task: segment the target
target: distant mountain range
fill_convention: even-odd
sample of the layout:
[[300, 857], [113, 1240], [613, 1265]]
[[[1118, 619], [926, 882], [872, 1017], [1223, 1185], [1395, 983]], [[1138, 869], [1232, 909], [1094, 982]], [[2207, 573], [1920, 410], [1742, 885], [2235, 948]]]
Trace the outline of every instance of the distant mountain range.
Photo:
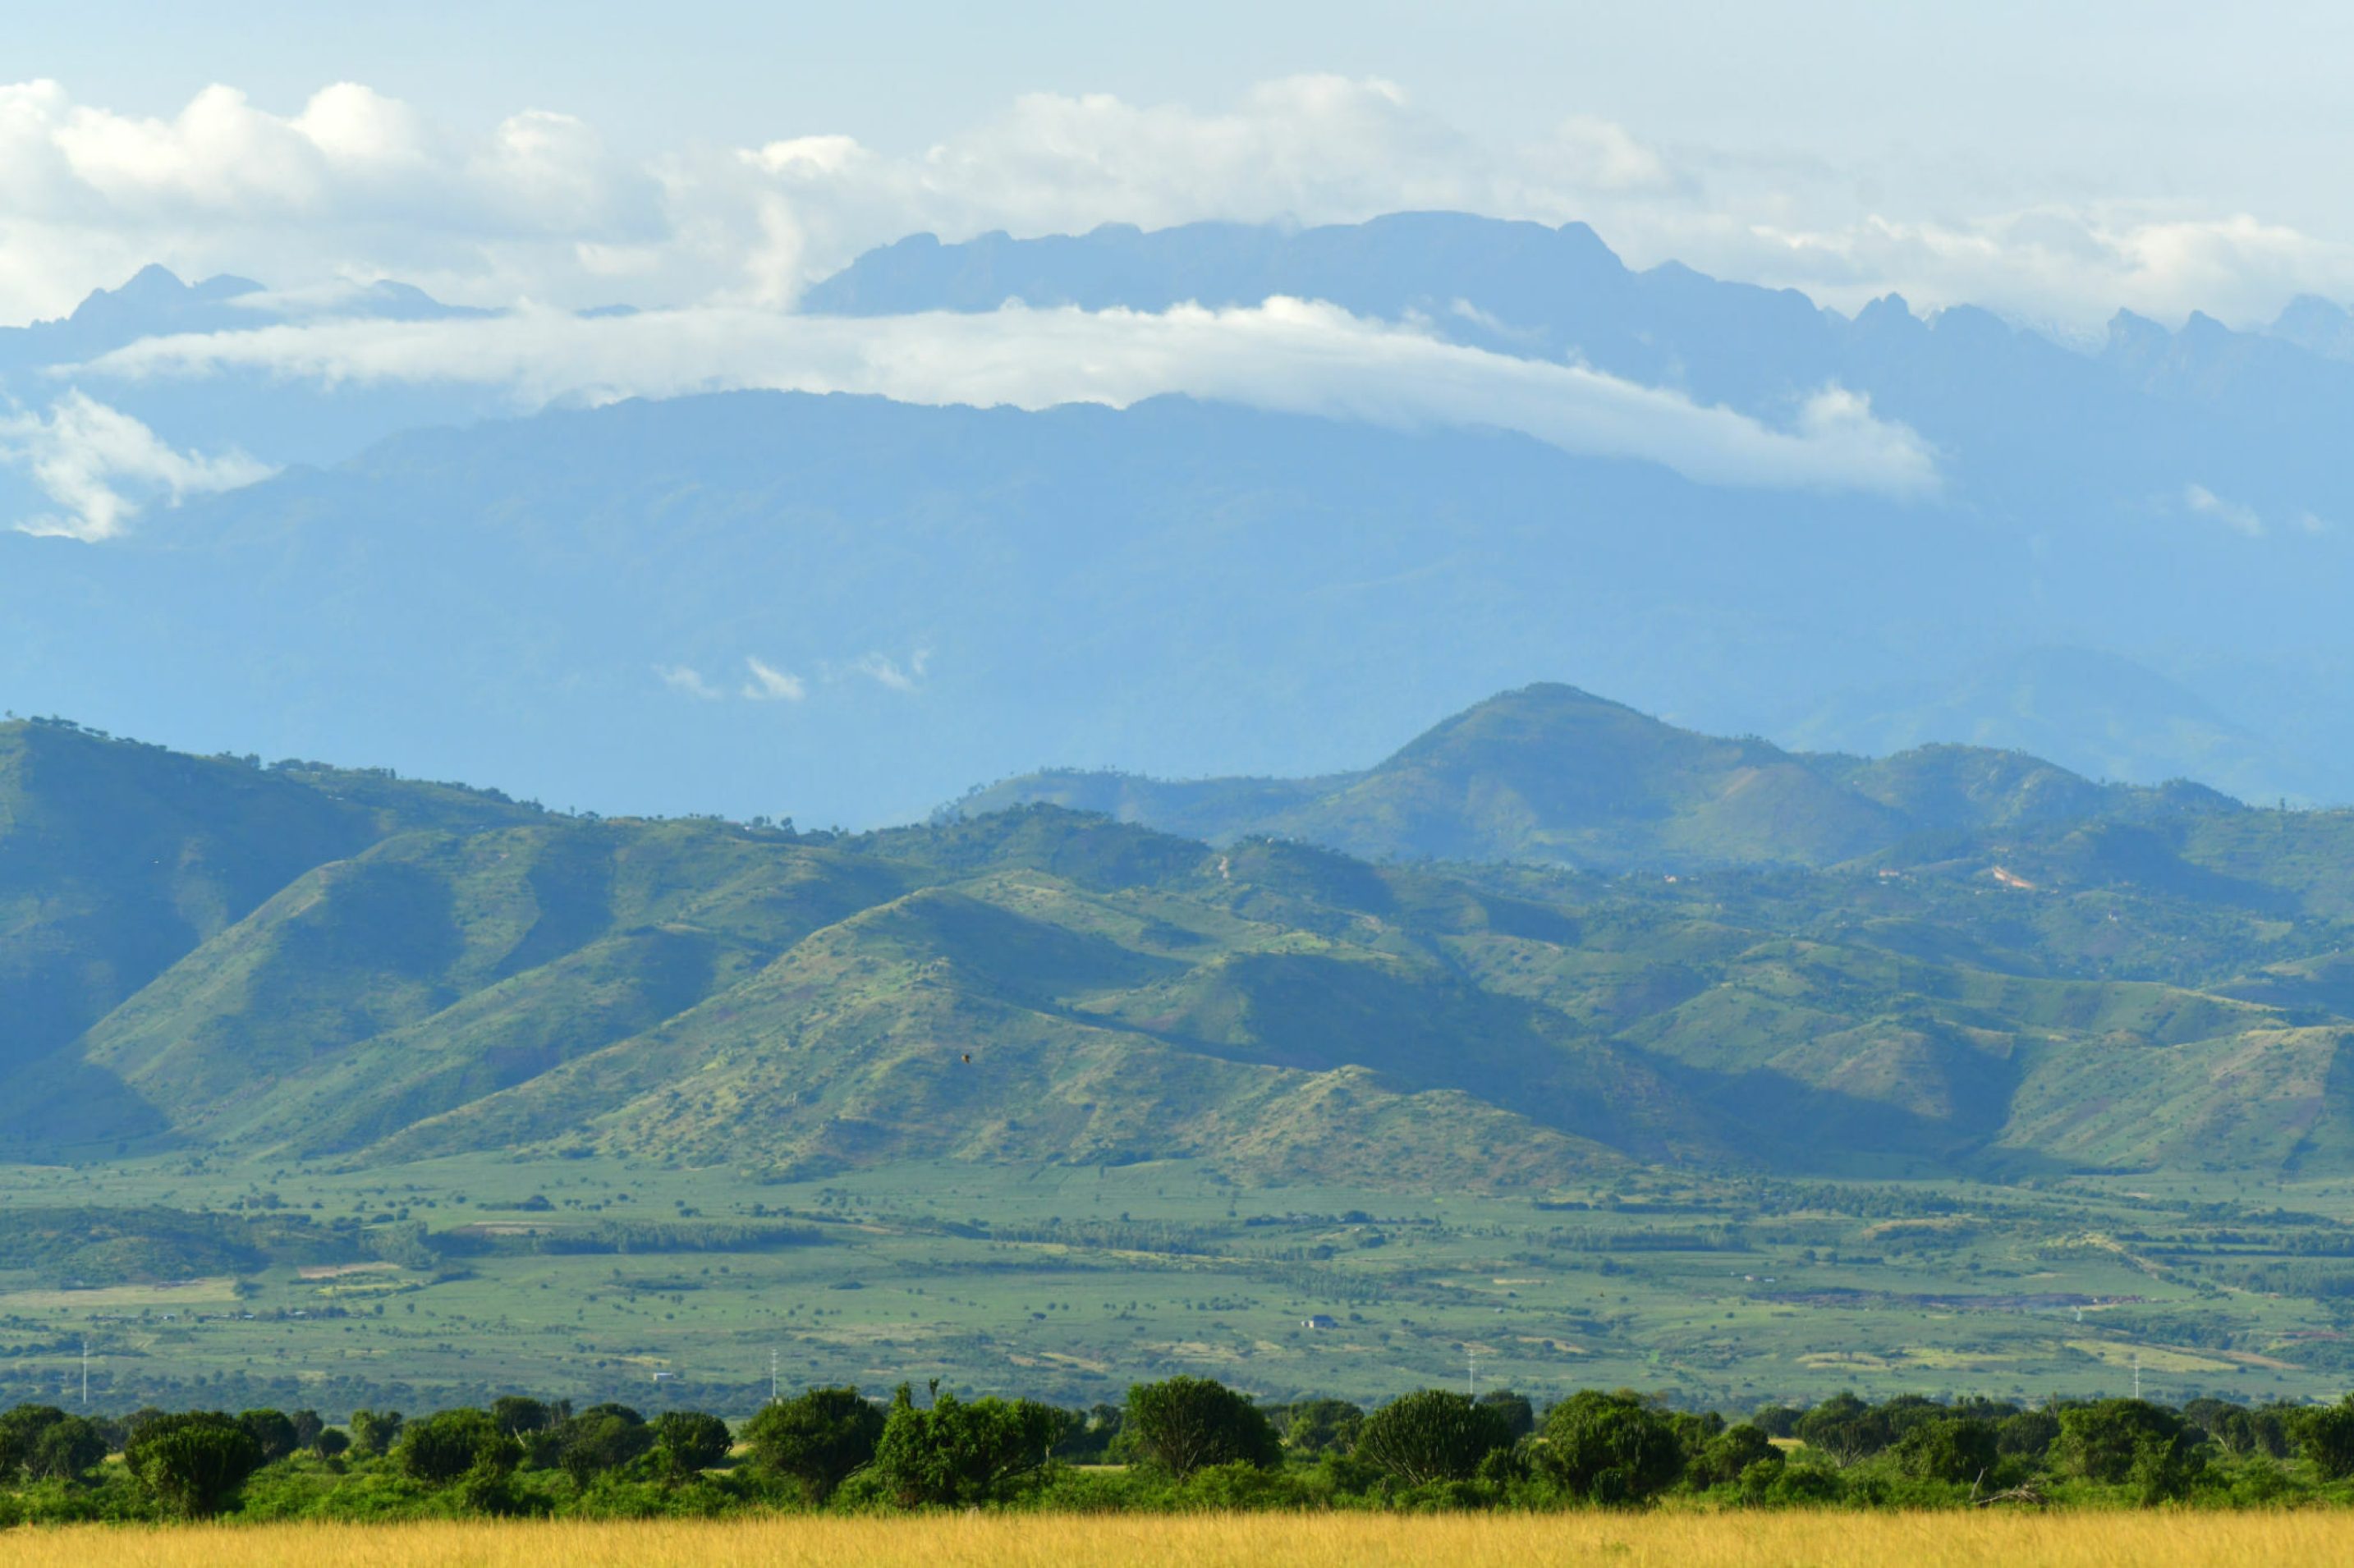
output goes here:
[[[0, 702], [188, 746], [387, 759], [609, 810], [711, 810], [868, 826], [910, 819], [974, 782], [1045, 765], [1303, 777], [1354, 767], [1497, 689], [1567, 679], [1700, 729], [1874, 757], [1943, 739], [2031, 751], [2093, 779], [2195, 779], [2245, 800], [2354, 800], [2354, 644], [2338, 602], [2354, 567], [2354, 481], [2336, 435], [2354, 415], [2353, 330], [2338, 306], [2303, 300], [2263, 333], [2121, 318], [2085, 353], [1967, 308], [1923, 318], [1888, 300], [1850, 317], [1676, 266], [1629, 270], [1589, 230], [1413, 213], [1329, 229], [1214, 226], [947, 246], [920, 236], [874, 252], [811, 292], [805, 309], [844, 313], [987, 310], [1007, 299], [1142, 309], [1305, 294], [1508, 355], [1564, 357], [1787, 426], [1802, 399], [1837, 383], [1933, 443], [1946, 482], [1917, 503], [1702, 485], [1643, 462], [1575, 457], [1521, 437], [1459, 429], [1405, 431], [1176, 399], [1023, 413], [746, 392], [513, 418], [507, 390], [431, 382], [321, 385], [262, 374], [139, 383], [74, 368], [140, 337], [357, 315], [389, 323], [468, 313], [394, 284], [304, 301], [230, 278], [188, 286], [154, 269], [57, 323], [0, 334], [0, 387], [29, 409], [74, 388], [139, 417], [174, 446], [240, 450], [288, 471], [232, 493], [149, 509], [126, 537], [99, 546], [0, 535]], [[50, 505], [20, 466], [0, 480], [0, 513], [25, 517]]]
[[[1097, 1165], [1182, 1157], [1252, 1180], [1534, 1189], [1641, 1161], [1840, 1175], [2219, 1170], [2271, 1174], [2354, 1170], [2354, 1108], [2345, 1093], [2354, 1005], [2344, 954], [2354, 928], [2354, 814], [2234, 810], [2198, 792], [2104, 789], [2029, 759], [1949, 748], [1866, 765], [1674, 732], [1583, 694], [1538, 689], [1490, 703], [1323, 799], [1350, 832], [1390, 810], [1405, 830], [1452, 832], [1533, 812], [1598, 863], [1628, 865], [1670, 842], [1777, 863], [1676, 875], [1603, 876], [1534, 866], [1382, 866], [1296, 842], [1246, 836], [1219, 848], [1043, 804], [854, 838], [705, 821], [589, 820], [378, 772], [191, 758], [44, 721], [0, 730], [0, 1157], [57, 1161], [187, 1149], [369, 1163], [470, 1151], [591, 1152], [803, 1175], [908, 1158]], [[1864, 864], [1824, 871], [1787, 864], [1776, 822], [1825, 855], [1922, 828]], [[1749, 790], [1787, 809], [1748, 815]]]
[[1172, 782], [1104, 771], [1055, 770], [1014, 779], [969, 795], [949, 814], [971, 816], [1037, 801], [1093, 811], [1218, 843], [1253, 835], [1299, 838], [1365, 858], [1524, 862], [1606, 870], [1697, 868], [1734, 864], [1833, 865], [1927, 840], [2086, 821], [2141, 821], [2242, 809], [2236, 801], [2195, 783], [2155, 789], [2096, 784], [2023, 753], [1952, 745], [1924, 746], [1881, 759], [1787, 752], [1761, 739], [1723, 739], [1686, 731], [1572, 687], [1543, 684], [1500, 695], [1448, 719], [1368, 770], [1307, 779], [1223, 779]]

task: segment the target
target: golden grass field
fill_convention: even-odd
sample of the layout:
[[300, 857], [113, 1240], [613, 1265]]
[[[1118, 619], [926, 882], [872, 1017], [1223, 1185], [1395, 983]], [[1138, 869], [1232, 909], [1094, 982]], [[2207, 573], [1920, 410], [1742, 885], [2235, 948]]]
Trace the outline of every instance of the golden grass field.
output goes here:
[[1701, 1568], [1726, 1565], [1934, 1568], [1962, 1564], [2052, 1564], [2073, 1568], [2176, 1568], [2179, 1565], [2340, 1563], [2354, 1560], [2354, 1513], [2316, 1510], [2296, 1513], [1822, 1514], [1696, 1514], [1440, 1517], [1235, 1515], [1167, 1517], [996, 1516], [634, 1522], [491, 1522], [27, 1530], [0, 1534], [0, 1563], [35, 1568], [186, 1568], [220, 1563], [279, 1568], [631, 1568], [684, 1563], [733, 1568], [861, 1568], [913, 1563], [922, 1568], [1065, 1568], [1095, 1563], [1171, 1563], [1193, 1568], [1522, 1568], [1555, 1563]]

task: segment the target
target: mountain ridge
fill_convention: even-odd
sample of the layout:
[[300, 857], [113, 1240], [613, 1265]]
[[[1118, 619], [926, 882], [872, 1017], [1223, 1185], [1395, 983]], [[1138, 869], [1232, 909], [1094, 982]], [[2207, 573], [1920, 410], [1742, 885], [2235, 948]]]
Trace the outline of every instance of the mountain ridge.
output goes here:
[[[1525, 1189], [1646, 1165], [1790, 1173], [2014, 1175], [2092, 1169], [2321, 1169], [2354, 1153], [2337, 1064], [2354, 1044], [2354, 1002], [2331, 967], [2354, 938], [2354, 815], [2186, 807], [2074, 782], [2120, 809], [2092, 818], [2008, 810], [1826, 870], [1777, 862], [1659, 877], [1518, 864], [1375, 863], [1297, 840], [1243, 835], [1220, 847], [1039, 803], [855, 836], [697, 819], [581, 818], [388, 774], [187, 758], [50, 723], [0, 727], [0, 891], [17, 889], [0, 936], [0, 971], [37, 982], [115, 951], [91, 908], [144, 920], [155, 935], [78, 1014], [47, 1024], [12, 1017], [0, 1072], [0, 1157], [48, 1161], [182, 1151], [370, 1165], [493, 1151], [572, 1152], [799, 1177], [904, 1160], [1097, 1165], [1185, 1159], [1241, 1179]], [[1572, 705], [1623, 741], [1755, 767], [1758, 743], [1714, 742], [1576, 692]], [[1511, 736], [1478, 715], [1402, 753], [1419, 767]], [[48, 829], [80, 802], [123, 818], [108, 835]], [[1969, 810], [2035, 797], [2016, 761]], [[192, 867], [208, 868], [207, 918], [180, 919]], [[306, 840], [281, 830], [304, 809], [335, 830]], [[23, 890], [81, 885], [80, 899], [27, 898]]]
[[1372, 859], [1524, 860], [1606, 869], [1756, 863], [1826, 865], [1862, 858], [1921, 835], [1976, 832], [2100, 817], [2130, 821], [2184, 811], [2238, 810], [2227, 795], [2190, 783], [2145, 787], [2094, 783], [2022, 752], [1959, 746], [1927, 746], [1879, 759], [1788, 752], [1758, 738], [1724, 739], [1679, 728], [1566, 684], [1540, 683], [1490, 698], [1431, 727], [1365, 771], [1309, 779], [1163, 780], [1097, 771], [1049, 770], [977, 789], [941, 811], [986, 811], [1038, 800], [1106, 811], [1121, 819], [1223, 842], [1258, 832], [1298, 837]]

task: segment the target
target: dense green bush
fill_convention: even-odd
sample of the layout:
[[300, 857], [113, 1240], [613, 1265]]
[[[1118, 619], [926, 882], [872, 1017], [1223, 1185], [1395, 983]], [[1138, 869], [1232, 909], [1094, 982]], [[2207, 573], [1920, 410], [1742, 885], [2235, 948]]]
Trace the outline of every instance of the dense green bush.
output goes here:
[[209, 1517], [225, 1510], [246, 1480], [263, 1465], [261, 1447], [237, 1419], [220, 1412], [160, 1415], [142, 1425], [125, 1450], [126, 1467], [138, 1482], [169, 1511], [189, 1519]]
[[1352, 1449], [1365, 1420], [1365, 1411], [1352, 1403], [1333, 1399], [1312, 1399], [1268, 1410], [1287, 1449], [1309, 1456]]
[[399, 1411], [378, 1412], [364, 1408], [353, 1411], [348, 1425], [352, 1451], [364, 1457], [380, 1457], [389, 1452], [398, 1438], [404, 1418]]
[[429, 1485], [444, 1485], [478, 1471], [484, 1476], [503, 1476], [514, 1469], [522, 1456], [519, 1443], [502, 1430], [491, 1414], [480, 1409], [463, 1408], [441, 1412], [406, 1425], [393, 1450], [393, 1460], [408, 1477]]
[[300, 1434], [293, 1420], [281, 1412], [272, 1409], [251, 1409], [239, 1414], [239, 1422], [255, 1440], [266, 1463], [285, 1457], [302, 1445]]
[[653, 1446], [653, 1433], [634, 1410], [621, 1406], [599, 1404], [565, 1421], [554, 1428], [557, 1465], [578, 1489], [586, 1489], [602, 1477], [624, 1468], [647, 1453]]
[[1766, 1433], [1754, 1425], [1744, 1424], [1729, 1427], [1711, 1439], [1698, 1453], [1686, 1458], [1685, 1476], [1696, 1485], [1703, 1487], [1739, 1482], [1755, 1468], [1766, 1466], [1759, 1478], [1761, 1484], [1785, 1461]]
[[2179, 1414], [2161, 1406], [2133, 1399], [2113, 1399], [2066, 1408], [2058, 1414], [2059, 1434], [2049, 1453], [2054, 1467], [2064, 1476], [2107, 1484], [2125, 1482], [2151, 1454], [2169, 1455], [2189, 1446], [2188, 1425]]
[[1490, 1453], [1510, 1446], [1512, 1438], [1505, 1417], [1494, 1408], [1451, 1391], [1427, 1389], [1409, 1393], [1373, 1413], [1364, 1423], [1354, 1449], [1356, 1456], [1403, 1485], [1413, 1487], [1435, 1482], [1469, 1480]]
[[654, 1451], [665, 1477], [675, 1485], [726, 1460], [733, 1443], [727, 1425], [720, 1418], [700, 1412], [672, 1412], [660, 1414], [651, 1425]]
[[852, 1387], [823, 1387], [765, 1405], [745, 1426], [744, 1436], [756, 1464], [796, 1483], [810, 1501], [822, 1503], [850, 1476], [873, 1459], [885, 1424], [885, 1414]]
[[[727, 1423], [705, 1412], [669, 1412], [650, 1420], [618, 1404], [580, 1410], [522, 1400], [425, 1416], [353, 1415], [387, 1453], [366, 1454], [303, 1412], [157, 1413], [88, 1419], [41, 1404], [0, 1413], [0, 1521], [72, 1522], [237, 1515], [247, 1519], [369, 1521], [465, 1515], [564, 1514], [599, 1519], [718, 1515], [786, 1500], [847, 1512], [928, 1507], [992, 1507], [1099, 1511], [1372, 1509], [1408, 1511], [1644, 1505], [1674, 1489], [1712, 1504], [1760, 1508], [1953, 1508], [1990, 1498], [2042, 1499], [2071, 1506], [2277, 1507], [2354, 1501], [2354, 1401], [2329, 1407], [2252, 1407], [2203, 1399], [2179, 1411], [2130, 1399], [2055, 1404], [2031, 1412], [2003, 1402], [1904, 1397], [1873, 1406], [1850, 1394], [1788, 1419], [1828, 1441], [1783, 1453], [1760, 1427], [1619, 1392], [1573, 1394], [1516, 1444], [1506, 1401], [1423, 1390], [1363, 1417], [1343, 1402], [1309, 1401], [1267, 1409], [1214, 1381], [1188, 1378], [1140, 1385], [1125, 1404], [1077, 1414], [1022, 1401], [942, 1395], [922, 1405], [904, 1385], [886, 1412], [849, 1388], [816, 1389], [764, 1408], [743, 1426], [752, 1462], [731, 1467]], [[1095, 1455], [1114, 1439], [1134, 1464], [1081, 1468], [1056, 1460], [1083, 1427]], [[101, 1463], [110, 1432], [126, 1444], [124, 1465]], [[1342, 1452], [1331, 1435], [1355, 1426], [1358, 1441]], [[545, 1463], [518, 1464], [528, 1446]]]
[[1683, 1449], [1670, 1420], [1633, 1394], [1583, 1391], [1556, 1405], [1544, 1422], [1539, 1463], [1574, 1496], [1610, 1505], [1641, 1503], [1674, 1484], [1684, 1465]]
[[1896, 1462], [1903, 1474], [1911, 1478], [1956, 1484], [1976, 1484], [1995, 1471], [1999, 1457], [1995, 1427], [1984, 1420], [1970, 1417], [1943, 1416], [1914, 1422], [1894, 1446]]
[[1820, 1451], [1845, 1466], [1886, 1449], [1894, 1439], [1893, 1425], [1885, 1410], [1867, 1404], [1851, 1392], [1843, 1392], [1808, 1410], [1796, 1424], [1796, 1436], [1810, 1448]]
[[109, 1446], [100, 1425], [53, 1406], [23, 1404], [0, 1415], [0, 1482], [23, 1478], [33, 1480], [77, 1481], [104, 1459]]
[[2354, 1473], [2354, 1395], [2338, 1404], [2300, 1413], [2291, 1430], [2297, 1446], [2323, 1478], [2335, 1480]]
[[887, 1414], [871, 1467], [875, 1481], [886, 1496], [905, 1508], [934, 1504], [977, 1504], [1004, 1498], [1013, 1484], [1041, 1469], [1063, 1425], [1062, 1413], [1032, 1401], [986, 1398], [966, 1404], [945, 1393], [925, 1408], [915, 1405], [909, 1385], [901, 1384]]
[[1213, 1380], [1182, 1376], [1132, 1386], [1129, 1391], [1123, 1429], [1132, 1441], [1137, 1457], [1181, 1480], [1205, 1467], [1239, 1464], [1265, 1467], [1280, 1462], [1282, 1445], [1268, 1416], [1245, 1396]]

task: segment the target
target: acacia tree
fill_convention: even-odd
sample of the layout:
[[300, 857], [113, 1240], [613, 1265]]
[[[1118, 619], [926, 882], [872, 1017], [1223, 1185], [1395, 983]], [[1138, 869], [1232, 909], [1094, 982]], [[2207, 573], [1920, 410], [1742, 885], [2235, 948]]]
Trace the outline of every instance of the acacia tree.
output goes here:
[[1182, 1376], [1131, 1386], [1128, 1393], [1124, 1428], [1145, 1460], [1181, 1480], [1204, 1467], [1239, 1462], [1265, 1468], [1281, 1461], [1281, 1443], [1268, 1417], [1240, 1393], [1213, 1380]]
[[811, 1502], [822, 1502], [845, 1478], [872, 1461], [885, 1424], [885, 1414], [851, 1386], [810, 1388], [803, 1394], [765, 1405], [746, 1426], [744, 1435], [757, 1464], [798, 1483]]

